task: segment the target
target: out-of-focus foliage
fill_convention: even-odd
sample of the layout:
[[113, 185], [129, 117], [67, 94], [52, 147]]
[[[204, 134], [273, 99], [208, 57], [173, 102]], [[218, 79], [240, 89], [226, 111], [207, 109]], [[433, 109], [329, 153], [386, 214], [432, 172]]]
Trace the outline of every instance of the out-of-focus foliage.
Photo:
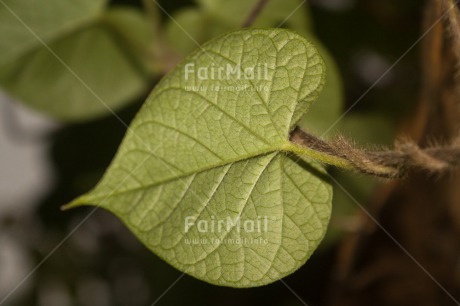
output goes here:
[[[182, 9], [172, 15], [172, 19], [167, 21], [166, 30], [168, 39], [171, 44], [177, 51], [180, 55], [185, 55], [198, 47], [198, 45], [222, 33], [240, 28], [257, 2], [257, 0], [240, 0], [234, 1], [216, 0], [199, 0], [196, 7]], [[307, 6], [302, 5], [302, 0], [274, 0], [268, 2], [266, 6], [251, 26], [260, 28], [273, 27], [285, 27], [297, 31], [299, 34], [304, 35], [311, 32], [311, 19], [308, 13]]]
[[[30, 106], [61, 120], [83, 120], [108, 114], [133, 101], [151, 87], [152, 73], [157, 74], [162, 62], [167, 62], [168, 49], [183, 57], [207, 40], [240, 27], [257, 1], [198, 1], [197, 6], [178, 11], [165, 26], [165, 42], [160, 43], [152, 25], [141, 11], [127, 7], [108, 9], [105, 0], [93, 1], [79, 0], [66, 4], [52, 0], [27, 2], [21, 1], [6, 1], [0, 8], [0, 29], [3, 39], [0, 45], [0, 86], [13, 96]], [[269, 2], [254, 22], [253, 27], [287, 27], [298, 32], [314, 42], [320, 49], [328, 68], [326, 86], [320, 99], [313, 106], [303, 125], [317, 131], [325, 130], [339, 115], [342, 102], [342, 88], [336, 65], [326, 49], [314, 36], [308, 9], [300, 0], [274, 0]], [[153, 51], [162, 48], [159, 56]]]
[[36, 109], [62, 120], [82, 120], [108, 114], [131, 102], [147, 90], [149, 77], [145, 57], [153, 36], [144, 15], [140, 11], [129, 8], [106, 10], [106, 1], [80, 0], [71, 1], [49, 0], [44, 1], [32, 0], [12, 0], [0, 6], [0, 86], [16, 98]]

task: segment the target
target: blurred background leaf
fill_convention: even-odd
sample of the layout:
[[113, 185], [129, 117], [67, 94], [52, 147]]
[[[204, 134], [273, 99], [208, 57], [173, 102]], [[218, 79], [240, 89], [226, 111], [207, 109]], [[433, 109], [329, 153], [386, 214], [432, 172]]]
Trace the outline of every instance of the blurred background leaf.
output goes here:
[[1, 63], [0, 68], [0, 86], [14, 97], [34, 108], [62, 120], [82, 120], [111, 113], [144, 94], [149, 88], [150, 77], [145, 58], [153, 36], [144, 15], [140, 11], [119, 8], [105, 11], [105, 1], [95, 1], [79, 0], [68, 2], [49, 0], [45, 1], [9, 1], [0, 7], [0, 35], [2, 39], [0, 46]]

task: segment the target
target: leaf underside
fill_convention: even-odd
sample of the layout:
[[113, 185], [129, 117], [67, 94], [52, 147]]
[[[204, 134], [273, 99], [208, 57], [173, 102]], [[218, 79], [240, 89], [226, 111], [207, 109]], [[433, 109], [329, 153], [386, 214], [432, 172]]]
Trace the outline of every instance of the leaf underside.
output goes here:
[[[319, 94], [324, 82], [325, 70], [322, 60], [313, 45], [295, 33], [280, 29], [253, 29], [232, 32], [210, 41], [186, 58], [157, 85], [132, 123], [111, 165], [96, 188], [72, 202], [67, 207], [89, 204], [101, 206], [118, 216], [149, 249], [180, 270], [200, 279], [214, 284], [235, 287], [249, 287], [267, 284], [286, 276], [302, 266], [316, 248], [324, 235], [331, 211], [331, 186], [323, 179], [324, 170], [321, 165], [310, 159], [300, 161], [290, 154], [289, 132]], [[246, 79], [233, 77], [201, 80], [197, 74], [185, 74], [186, 64], [194, 64], [195, 70], [201, 67], [222, 67], [239, 65], [240, 69], [267, 65], [267, 78]], [[201, 231], [198, 225], [199, 221], [210, 223], [229, 219], [234, 220], [267, 220], [267, 230], [251, 231], [236, 225], [216, 231]], [[187, 217], [195, 219], [194, 224], [186, 231], [185, 221]], [[238, 87], [246, 90], [221, 90]]]
[[[278, 27], [282, 24], [283, 28], [291, 29], [312, 41], [320, 53], [327, 68], [327, 72], [325, 85], [318, 99], [297, 124], [301, 127], [318, 135], [322, 135], [330, 130], [340, 116], [343, 103], [343, 90], [339, 71], [334, 59], [325, 46], [315, 37], [310, 22], [312, 18], [308, 12], [308, 8], [302, 0], [270, 0], [251, 26], [264, 28], [273, 27]], [[166, 38], [176, 53], [184, 56], [197, 48], [197, 43], [202, 43], [226, 32], [239, 29], [247, 17], [248, 12], [257, 4], [257, 0], [236, 0], [232, 1], [220, 0], [198, 0], [199, 7], [188, 7], [173, 13], [173, 19], [166, 24]], [[186, 33], [182, 29], [187, 29]], [[298, 9], [301, 5], [302, 9]]]

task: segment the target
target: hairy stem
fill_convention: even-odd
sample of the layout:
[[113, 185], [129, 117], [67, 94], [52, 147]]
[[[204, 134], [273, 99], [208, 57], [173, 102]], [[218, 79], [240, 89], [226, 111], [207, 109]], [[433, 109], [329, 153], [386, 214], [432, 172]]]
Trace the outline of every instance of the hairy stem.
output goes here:
[[291, 132], [290, 139], [296, 148], [291, 150], [300, 155], [307, 155], [316, 159], [322, 162], [346, 169], [351, 169], [363, 173], [385, 178], [400, 178], [406, 176], [411, 170], [424, 170], [433, 173], [444, 173], [451, 169], [460, 165], [460, 142], [456, 141], [449, 145], [445, 146], [434, 146], [425, 148], [421, 148], [413, 142], [409, 141], [401, 141], [396, 144], [393, 150], [370, 150], [358, 148], [343, 137], [339, 137], [331, 141], [327, 142], [316, 137], [297, 127]]

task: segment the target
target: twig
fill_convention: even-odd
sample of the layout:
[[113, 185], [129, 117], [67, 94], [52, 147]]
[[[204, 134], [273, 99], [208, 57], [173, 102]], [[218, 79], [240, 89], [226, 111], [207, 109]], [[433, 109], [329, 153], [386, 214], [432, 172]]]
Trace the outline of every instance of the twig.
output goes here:
[[150, 56], [148, 60], [152, 63], [150, 68], [155, 72], [161, 74], [165, 74], [180, 61], [181, 57], [174, 51], [166, 40], [164, 27], [161, 22], [161, 15], [158, 9], [159, 5], [156, 0], [143, 0], [143, 3], [145, 11], [152, 28], [153, 37], [149, 52]]
[[268, 2], [268, 0], [259, 0], [256, 4], [251, 11], [249, 15], [243, 23], [242, 26], [244, 28], [249, 27], [252, 25], [259, 15]]
[[160, 20], [160, 15], [158, 11], [157, 7], [154, 1], [152, 0], [143, 0], [143, 3], [146, 13], [148, 19], [151, 24], [153, 30], [155, 35], [158, 36], [158, 35], [161, 31]]
[[[444, 9], [449, 12], [447, 16], [447, 24], [445, 28], [451, 39], [452, 48], [456, 57], [457, 62], [458, 62], [460, 62], [460, 18], [458, 9], [456, 6], [458, 1], [449, 0], [445, 0], [443, 3]], [[457, 63], [457, 69], [459, 65], [458, 63]]]

